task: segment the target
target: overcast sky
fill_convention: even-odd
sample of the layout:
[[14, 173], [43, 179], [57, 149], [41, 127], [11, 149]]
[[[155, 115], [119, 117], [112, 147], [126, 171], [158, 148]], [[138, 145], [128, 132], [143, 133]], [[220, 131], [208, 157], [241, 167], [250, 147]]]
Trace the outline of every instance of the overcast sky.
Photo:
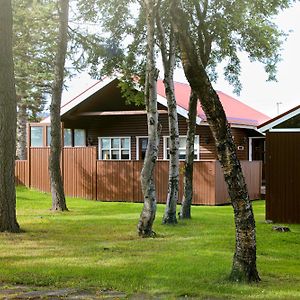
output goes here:
[[[243, 87], [240, 96], [234, 95], [232, 87], [222, 78], [221, 73], [218, 82], [214, 85], [216, 89], [224, 92], [234, 97], [260, 111], [271, 117], [276, 116], [278, 107], [280, 113], [300, 104], [300, 96], [298, 93], [298, 86], [300, 87], [299, 73], [300, 69], [300, 4], [298, 1], [293, 7], [280, 13], [275, 22], [286, 32], [292, 30], [283, 46], [282, 56], [282, 60], [278, 65], [277, 82], [266, 82], [267, 76], [264, 71], [263, 65], [256, 63], [250, 63], [246, 55], [241, 55], [242, 64], [241, 81]], [[71, 83], [68, 83], [68, 91], [64, 93], [63, 100], [67, 100], [79, 93], [87, 87], [93, 82], [86, 73], [73, 79]], [[184, 82], [185, 78], [182, 70], [178, 70], [175, 74], [175, 80]]]

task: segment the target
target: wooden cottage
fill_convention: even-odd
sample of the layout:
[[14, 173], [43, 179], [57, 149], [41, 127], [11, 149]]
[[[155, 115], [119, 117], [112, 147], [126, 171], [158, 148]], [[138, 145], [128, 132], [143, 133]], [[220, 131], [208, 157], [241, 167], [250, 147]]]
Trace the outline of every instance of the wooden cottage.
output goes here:
[[275, 222], [296, 223], [300, 223], [300, 190], [298, 184], [300, 181], [300, 105], [260, 125], [259, 129], [262, 133], [266, 133], [266, 218]]
[[[97, 179], [91, 187], [86, 183], [81, 185], [92, 194], [71, 191], [66, 193], [73, 196], [82, 196], [95, 199], [108, 200], [140, 201], [142, 197], [139, 185], [139, 174], [147, 145], [147, 125], [145, 107], [128, 104], [122, 95], [117, 78], [107, 78], [96, 83], [73, 99], [64, 103], [61, 108], [61, 116], [64, 145], [63, 155], [64, 165], [68, 168], [75, 165], [64, 153], [68, 153], [69, 158], [71, 151], [91, 151], [79, 149], [93, 149], [92, 171], [84, 170], [88, 177]], [[264, 158], [264, 136], [257, 129], [258, 125], [268, 120], [268, 117], [237, 100], [221, 92], [218, 92], [227, 116], [237, 148], [238, 158], [243, 161], [243, 165], [250, 189], [250, 194], [253, 199], [260, 197], [261, 173], [261, 162]], [[197, 111], [197, 123], [195, 143], [195, 182], [195, 204], [207, 204], [211, 205], [228, 203], [228, 196], [221, 169], [216, 156], [216, 148], [204, 113], [199, 103]], [[163, 202], [166, 195], [168, 172], [169, 145], [167, 105], [163, 82], [158, 80], [158, 102], [159, 120], [162, 125], [157, 169], [158, 195], [158, 201]], [[50, 119], [47, 118], [40, 123], [30, 124], [28, 137], [30, 146], [29, 159], [34, 155], [42, 160], [39, 163], [35, 162], [36, 171], [29, 171], [30, 185], [38, 188], [42, 184], [38, 182], [34, 183], [37, 178], [47, 177], [47, 169], [40, 175], [42, 162], [48, 154], [39, 154], [42, 148], [47, 149], [50, 143]], [[190, 88], [187, 84], [175, 83], [180, 139], [180, 158], [183, 162], [185, 156], [185, 149]], [[72, 177], [64, 175], [65, 187], [71, 185], [70, 181]], [[43, 182], [43, 191], [49, 182]], [[71, 182], [78, 186], [78, 180]], [[73, 174], [74, 170], [68, 173]]]

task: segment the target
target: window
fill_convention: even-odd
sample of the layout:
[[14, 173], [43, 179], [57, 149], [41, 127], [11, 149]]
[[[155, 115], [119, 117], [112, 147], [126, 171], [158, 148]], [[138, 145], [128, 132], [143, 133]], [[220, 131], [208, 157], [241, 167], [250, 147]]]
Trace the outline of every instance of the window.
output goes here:
[[130, 142], [130, 137], [103, 137], [99, 138], [99, 159], [102, 160], [127, 160], [131, 159]]
[[77, 145], [77, 147], [82, 146], [86, 146], [86, 142], [85, 131], [84, 129], [74, 129], [74, 144], [75, 148]]
[[136, 138], [137, 142], [137, 154], [136, 159], [139, 160], [144, 160], [146, 153], [148, 142], [148, 137], [138, 137]]
[[50, 146], [51, 142], [51, 127], [49, 126], [48, 125], [46, 131], [47, 129], [47, 138], [46, 145], [49, 146]]
[[41, 126], [32, 126], [34, 127], [30, 127], [30, 131], [31, 143], [30, 143], [32, 147], [43, 147], [43, 127]]
[[64, 131], [64, 146], [67, 147], [72, 147], [72, 129], [65, 128]]
[[[179, 158], [180, 160], [184, 160], [186, 155], [186, 136], [180, 136], [179, 139]], [[169, 159], [170, 142], [170, 138], [168, 137], [164, 137], [164, 159]], [[194, 148], [194, 158], [195, 160], [199, 160], [199, 136], [197, 135], [195, 135]]]

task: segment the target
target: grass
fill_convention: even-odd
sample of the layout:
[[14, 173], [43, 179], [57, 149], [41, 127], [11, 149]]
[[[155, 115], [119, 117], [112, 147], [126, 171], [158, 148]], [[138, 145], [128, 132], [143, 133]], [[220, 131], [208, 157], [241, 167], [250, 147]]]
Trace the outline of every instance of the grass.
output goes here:
[[154, 239], [142, 239], [137, 236], [136, 227], [142, 205], [129, 203], [109, 203], [90, 201], [79, 199], [67, 199], [70, 211], [66, 213], [53, 213], [49, 211], [51, 199], [50, 195], [18, 187], [17, 208], [19, 224], [25, 232], [21, 234], [0, 233], [0, 282], [45, 286], [87, 288], [105, 288], [134, 293], [148, 293], [152, 295], [163, 295], [164, 300], [186, 295], [199, 298], [228, 299], [300, 299], [300, 225], [289, 225], [291, 232], [283, 233], [272, 231], [272, 225], [264, 223], [264, 201], [253, 202], [257, 226], [257, 243], [258, 269], [262, 280], [258, 285], [235, 284], [228, 281], [234, 248], [234, 229], [232, 209], [230, 206], [215, 207], [192, 207], [193, 220], [180, 222], [177, 226], [160, 225], [164, 206], [159, 205], [154, 229], [159, 235]]

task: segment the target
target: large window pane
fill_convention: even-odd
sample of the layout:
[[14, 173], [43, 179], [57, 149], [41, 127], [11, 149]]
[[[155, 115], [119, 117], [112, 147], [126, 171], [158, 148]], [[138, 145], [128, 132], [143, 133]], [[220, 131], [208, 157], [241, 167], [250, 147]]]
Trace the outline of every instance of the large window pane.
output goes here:
[[102, 138], [101, 141], [101, 148], [104, 149], [110, 149], [110, 139], [108, 138]]
[[129, 150], [122, 150], [121, 153], [121, 159], [125, 159], [128, 160], [129, 158]]
[[122, 138], [121, 141], [121, 145], [122, 149], [129, 149], [130, 145], [129, 146], [130, 142], [129, 144], [129, 138]]
[[110, 151], [108, 150], [103, 150], [102, 153], [102, 159], [105, 160], [109, 160], [110, 158]]
[[74, 129], [74, 146], [86, 146], [85, 131], [84, 129]]
[[64, 131], [64, 146], [67, 147], [72, 147], [72, 129], [65, 128]]
[[112, 138], [111, 141], [111, 147], [115, 149], [121, 148], [120, 147], [120, 139], [118, 138]]
[[42, 147], [43, 145], [43, 127], [38, 127], [34, 126], [36, 127], [30, 127], [31, 137], [31, 146], [34, 147]]
[[179, 140], [179, 148], [183, 149], [186, 148], [186, 137], [180, 137]]
[[111, 153], [111, 158], [115, 160], [119, 160], [120, 159], [119, 150], [112, 150]]

